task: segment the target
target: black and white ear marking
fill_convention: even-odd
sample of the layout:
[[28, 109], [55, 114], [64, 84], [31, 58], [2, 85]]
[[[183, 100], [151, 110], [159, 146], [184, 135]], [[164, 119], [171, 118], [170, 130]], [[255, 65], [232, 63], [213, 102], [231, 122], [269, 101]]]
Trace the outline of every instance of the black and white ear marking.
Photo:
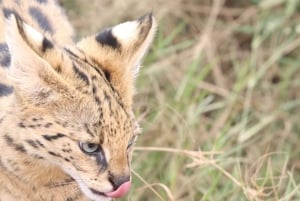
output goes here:
[[143, 56], [148, 49], [155, 35], [156, 29], [156, 21], [151, 13], [146, 15], [145, 15], [134, 21], [130, 21], [122, 23], [91, 36], [83, 39], [76, 44], [76, 48], [82, 50], [88, 58], [90, 58], [93, 63], [105, 73], [107, 79], [118, 92], [122, 98], [125, 105], [131, 105], [134, 91], [134, 80], [139, 70], [141, 60]]
[[51, 43], [50, 39], [49, 41], [46, 37], [44, 37], [42, 42], [42, 46], [40, 47], [42, 47], [42, 51], [43, 53], [47, 51], [45, 50], [51, 49], [55, 46]]
[[[7, 43], [11, 57], [11, 65], [9, 69], [9, 77], [13, 85], [16, 92], [24, 99], [25, 99], [31, 103], [38, 105], [46, 104], [59, 98], [59, 93], [56, 92], [58, 85], [65, 90], [67, 87], [51, 65], [49, 60], [44, 59], [43, 54], [47, 51], [54, 48], [54, 45], [40, 33], [17, 17], [12, 14], [7, 21], [6, 37]], [[50, 51], [46, 53], [51, 53], [55, 51]], [[53, 83], [57, 83], [54, 86]]]
[[9, 8], [3, 8], [2, 11], [4, 15], [5, 18], [8, 19], [10, 19], [8, 18], [12, 15], [14, 15], [21, 19], [20, 15], [14, 10]]
[[52, 41], [49, 40], [39, 32], [27, 24], [22, 21], [19, 17], [12, 14], [8, 19], [7, 22], [8, 25], [6, 37], [7, 37], [8, 44], [13, 44], [17, 37], [21, 36], [21, 39], [25, 42], [26, 42], [28, 46], [39, 55], [49, 49], [51, 49], [55, 46], [50, 42]]
[[115, 49], [119, 49], [121, 48], [121, 44], [118, 41], [116, 37], [112, 34], [112, 30], [111, 29], [107, 29], [101, 32], [96, 35], [96, 41], [101, 44], [104, 45], [110, 46], [111, 48]]
[[147, 36], [151, 36], [148, 38], [153, 38], [154, 33], [148, 33], [151, 29], [155, 30], [156, 23], [153, 23], [154, 19], [151, 13], [143, 16], [138, 19], [139, 20], [122, 23], [114, 27], [106, 29], [98, 34], [97, 33], [95, 38], [98, 43], [104, 46], [106, 46], [116, 50], [121, 50], [121, 49], [126, 51], [133, 48], [137, 47], [137, 48], [142, 44], [140, 43], [146, 42], [145, 39]]

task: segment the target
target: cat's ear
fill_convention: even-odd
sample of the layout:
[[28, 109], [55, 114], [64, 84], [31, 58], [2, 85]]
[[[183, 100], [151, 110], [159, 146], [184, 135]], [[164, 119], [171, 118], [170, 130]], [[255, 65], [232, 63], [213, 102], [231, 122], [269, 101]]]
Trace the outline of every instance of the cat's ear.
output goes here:
[[12, 15], [7, 19], [6, 28], [6, 37], [7, 43], [11, 57], [11, 64], [9, 74], [17, 94], [23, 98], [35, 104], [44, 104], [50, 101], [56, 100], [59, 97], [57, 91], [67, 87], [63, 80], [57, 73], [53, 67], [54, 58], [53, 57], [59, 51], [52, 42], [32, 27], [23, 22], [22, 20], [14, 15]]
[[139, 71], [141, 60], [152, 42], [156, 32], [156, 22], [152, 14], [147, 14], [134, 21], [125, 22], [91, 36], [83, 39], [77, 43], [77, 47], [83, 51], [98, 67], [102, 69], [109, 78], [109, 80], [123, 98], [125, 103], [131, 104], [131, 101], [133, 93], [133, 82]]

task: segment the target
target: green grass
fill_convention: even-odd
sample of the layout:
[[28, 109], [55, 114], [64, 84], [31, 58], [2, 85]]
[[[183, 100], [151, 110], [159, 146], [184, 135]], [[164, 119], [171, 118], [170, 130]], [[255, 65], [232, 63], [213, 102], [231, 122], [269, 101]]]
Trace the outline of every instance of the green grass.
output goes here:
[[[282, 0], [228, 1], [222, 6], [214, 23], [210, 25], [208, 42], [199, 53], [196, 48], [200, 42], [214, 4], [204, 0], [200, 1], [188, 0], [182, 7], [178, 6], [174, 9], [170, 3], [151, 1], [155, 12], [165, 9], [169, 10], [159, 20], [158, 34], [150, 51], [144, 61], [144, 66], [136, 83], [138, 93], [135, 98], [135, 112], [140, 118], [143, 133], [139, 138], [132, 165], [134, 172], [133, 176], [134, 186], [128, 197], [122, 200], [136, 200], [145, 201], [162, 200], [191, 201], [240, 201], [244, 200], [285, 201], [293, 201], [300, 200], [300, 94], [300, 15], [300, 0]], [[106, 10], [114, 10], [113, 5]], [[185, 5], [191, 5], [184, 10]]]

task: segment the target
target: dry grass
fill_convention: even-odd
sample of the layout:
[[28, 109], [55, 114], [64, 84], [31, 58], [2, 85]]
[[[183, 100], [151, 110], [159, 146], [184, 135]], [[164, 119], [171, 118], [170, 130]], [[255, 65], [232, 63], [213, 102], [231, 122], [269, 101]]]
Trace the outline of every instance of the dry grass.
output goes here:
[[159, 21], [158, 35], [150, 52], [144, 62], [144, 67], [137, 82], [138, 93], [135, 98], [135, 111], [139, 118], [144, 131], [138, 142], [133, 161], [134, 188], [126, 200], [214, 201], [255, 200], [285, 201], [300, 200], [300, 94], [300, 24], [300, 1], [296, 0], [211, 0], [175, 0], [171, 1], [153, 0], [138, 1], [138, 0], [89, 1], [77, 0], [64, 0], [64, 5], [68, 8], [70, 17], [81, 36], [129, 19], [134, 19], [145, 13], [153, 10]]

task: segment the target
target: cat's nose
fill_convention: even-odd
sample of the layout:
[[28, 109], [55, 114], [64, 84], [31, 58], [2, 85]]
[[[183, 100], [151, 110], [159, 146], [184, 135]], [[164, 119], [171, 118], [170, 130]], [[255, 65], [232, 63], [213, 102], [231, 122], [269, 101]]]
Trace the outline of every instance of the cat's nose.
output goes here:
[[114, 190], [116, 190], [123, 184], [130, 181], [130, 175], [121, 176], [117, 176], [111, 175], [109, 177], [109, 181], [110, 181], [114, 188]]

